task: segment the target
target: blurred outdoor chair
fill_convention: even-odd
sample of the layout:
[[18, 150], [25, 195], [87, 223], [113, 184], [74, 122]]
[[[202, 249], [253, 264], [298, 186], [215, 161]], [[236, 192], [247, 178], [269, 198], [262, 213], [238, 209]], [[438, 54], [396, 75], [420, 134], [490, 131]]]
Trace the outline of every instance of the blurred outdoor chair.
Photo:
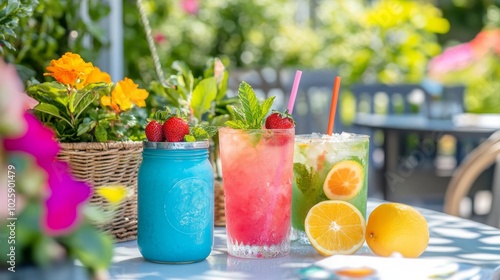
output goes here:
[[[371, 153], [370, 162], [371, 178], [381, 189], [384, 199], [419, 205], [441, 211], [444, 203], [443, 196], [454, 169], [462, 161], [466, 154], [476, 147], [486, 137], [471, 133], [467, 133], [454, 128], [451, 119], [451, 114], [430, 115], [430, 106], [440, 106], [442, 111], [446, 108], [451, 108], [457, 112], [463, 111], [463, 87], [458, 86], [441, 88], [438, 95], [433, 95], [420, 84], [401, 84], [397, 85], [371, 84], [351, 86], [356, 100], [357, 132], [370, 135], [372, 139], [370, 149]], [[477, 185], [483, 185], [492, 172], [488, 172], [478, 180]]]
[[356, 98], [356, 113], [380, 114], [384, 115], [399, 114], [425, 114], [424, 104], [425, 102], [425, 92], [418, 84], [399, 84], [395, 85], [375, 84], [357, 84], [350, 87]]
[[[500, 131], [497, 131], [482, 143], [469, 154], [455, 171], [448, 186], [445, 197], [444, 208], [445, 213], [457, 216], [466, 216], [464, 212], [471, 212], [469, 211], [464, 211], [463, 206], [467, 206], [469, 200], [475, 195], [471, 191], [472, 185], [483, 172], [492, 165], [499, 162], [500, 158]], [[491, 199], [489, 213], [486, 223], [500, 228], [500, 164], [496, 164], [495, 171], [491, 193]], [[489, 203], [489, 201], [484, 201], [481, 203]], [[484, 207], [484, 205], [477, 205], [480, 207]]]
[[[356, 115], [363, 114], [388, 115], [401, 114], [420, 115], [424, 117], [426, 113], [425, 106], [425, 92], [418, 84], [402, 84], [396, 85], [374, 84], [355, 84], [350, 88], [354, 95], [356, 106], [355, 110]], [[357, 128], [355, 132], [370, 135], [371, 166], [375, 168], [380, 169], [384, 163], [385, 156], [383, 147], [385, 140], [381, 131], [365, 128]], [[413, 147], [407, 147], [408, 136], [403, 134], [397, 142], [404, 144], [399, 147], [403, 150], [411, 149]], [[399, 153], [405, 151], [396, 151]]]
[[[425, 117], [426, 113], [425, 106], [425, 92], [419, 84], [399, 84], [395, 85], [375, 84], [356, 84], [350, 87], [355, 99], [355, 108], [356, 116], [365, 114], [370, 115], [412, 115]], [[369, 180], [377, 184], [371, 188], [377, 188], [371, 192], [380, 193], [383, 199], [388, 199], [388, 193], [386, 175], [383, 171], [387, 160], [392, 161], [396, 161], [403, 155], [415, 147], [411, 144], [421, 140], [418, 136], [406, 134], [398, 135], [397, 139], [385, 139], [388, 134], [381, 130], [364, 127], [356, 127], [355, 132], [370, 135], [370, 169]], [[397, 149], [392, 153], [393, 157], [386, 154], [389, 149]]]

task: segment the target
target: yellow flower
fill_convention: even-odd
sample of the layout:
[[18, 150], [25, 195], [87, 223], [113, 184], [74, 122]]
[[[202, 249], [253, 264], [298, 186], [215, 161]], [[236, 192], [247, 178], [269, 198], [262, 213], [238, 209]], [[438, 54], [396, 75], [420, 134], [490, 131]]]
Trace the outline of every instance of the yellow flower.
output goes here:
[[44, 73], [45, 76], [51, 76], [55, 78], [58, 82], [74, 87], [89, 75], [94, 69], [92, 63], [88, 63], [83, 60], [80, 55], [67, 52], [60, 58], [56, 60], [51, 60], [50, 65], [45, 69], [50, 73]]
[[107, 106], [112, 107], [113, 110], [118, 113], [119, 111], [120, 113], [120, 109], [116, 103], [117, 102], [113, 102], [112, 98], [109, 96], [102, 96], [101, 99], [101, 103], [103, 106]]
[[140, 107], [144, 107], [146, 105], [145, 100], [149, 95], [147, 91], [143, 89], [139, 89], [137, 84], [135, 84], [130, 78], [125, 78], [125, 79], [117, 83], [111, 94], [111, 97], [107, 96], [101, 97], [101, 104], [104, 106], [109, 106], [113, 108], [116, 112], [124, 111], [132, 108], [133, 104]]
[[109, 74], [105, 72], [102, 72], [98, 67], [94, 67], [92, 71], [85, 77], [83, 79], [83, 83], [82, 81], [81, 87], [83, 87], [89, 84], [103, 82], [107, 83], [111, 83], [111, 78]]
[[139, 107], [145, 107], [146, 105], [145, 100], [148, 96], [149, 95], [147, 91], [143, 89], [139, 89], [137, 84], [134, 83], [131, 79], [127, 78], [125, 78], [125, 79], [119, 82], [118, 81], [117, 89], [119, 85], [119, 90], [123, 91], [123, 92], [129, 99], [134, 104]]
[[96, 188], [96, 193], [105, 198], [106, 200], [112, 204], [116, 204], [120, 202], [125, 198], [127, 194], [127, 190], [125, 186], [119, 185], [110, 185], [106, 186], [103, 186]]

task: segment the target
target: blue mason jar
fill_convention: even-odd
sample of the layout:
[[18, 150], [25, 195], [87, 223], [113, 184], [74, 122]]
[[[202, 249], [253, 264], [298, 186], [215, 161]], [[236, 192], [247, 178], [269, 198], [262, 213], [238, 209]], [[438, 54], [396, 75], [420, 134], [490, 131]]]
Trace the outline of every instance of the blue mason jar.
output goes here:
[[213, 187], [214, 179], [213, 170], [208, 158], [209, 141], [189, 142], [150, 142], [144, 141], [143, 157], [138, 174], [138, 246], [141, 253], [146, 260], [165, 263], [187, 263], [201, 261], [208, 257], [213, 247], [214, 207], [214, 192]]

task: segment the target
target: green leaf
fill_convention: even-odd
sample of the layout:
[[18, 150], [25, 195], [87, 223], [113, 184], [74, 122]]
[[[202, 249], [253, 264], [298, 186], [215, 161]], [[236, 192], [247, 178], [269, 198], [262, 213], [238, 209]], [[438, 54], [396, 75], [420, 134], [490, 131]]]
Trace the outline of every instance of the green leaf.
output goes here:
[[110, 221], [113, 217], [113, 211], [108, 211], [104, 210], [102, 205], [96, 204], [92, 204], [88, 203], [90, 204], [85, 204], [83, 207], [83, 213], [86, 219], [90, 221], [92, 224], [101, 225], [105, 225], [105, 224], [110, 222]]
[[[239, 87], [238, 92], [239, 99], [244, 113], [244, 118], [249, 125], [249, 126], [253, 126], [255, 124], [256, 120], [261, 114], [261, 109], [258, 100], [252, 87], [246, 82], [242, 82]], [[259, 127], [254, 127], [257, 128]]]
[[14, 38], [18, 38], [17, 37], [15, 33], [12, 29], [6, 28], [0, 28], [2, 29], [2, 33], [3, 32], [8, 35], [9, 35]]
[[212, 126], [201, 126], [205, 131], [208, 135], [209, 138], [213, 137], [218, 131], [218, 127]]
[[96, 127], [95, 132], [95, 136], [97, 141], [100, 142], [106, 142], [108, 139], [108, 134], [105, 125], [101, 124], [98, 124]]
[[229, 106], [227, 106], [227, 108], [230, 114], [232, 119], [237, 120], [245, 121], [245, 115], [239, 107], [232, 105]]
[[262, 127], [265, 117], [268, 113], [274, 101], [274, 96], [267, 99], [261, 104], [258, 100], [251, 86], [247, 82], [242, 82], [239, 87], [238, 94], [241, 108], [236, 107], [228, 104], [227, 108], [232, 117], [233, 121], [226, 122], [227, 125], [233, 128], [254, 129], [259, 129]]
[[203, 115], [203, 114], [210, 110], [212, 103], [215, 99], [217, 92], [217, 86], [215, 78], [211, 77], [212, 78], [207, 78], [200, 81], [196, 86], [192, 94], [191, 99], [191, 107], [193, 110], [194, 116], [200, 121]]
[[90, 131], [96, 126], [97, 122], [89, 118], [84, 118], [83, 122], [78, 126], [77, 131], [77, 136], [80, 136]]
[[192, 135], [189, 134], [184, 136], [184, 140], [187, 142], [195, 142], [196, 140], [196, 138]]
[[42, 235], [34, 242], [33, 247], [33, 258], [36, 264], [40, 266], [47, 266], [51, 264], [54, 260], [59, 258], [64, 257], [61, 251], [61, 245], [57, 243], [54, 239], [47, 236]]
[[29, 86], [27, 90], [27, 94], [35, 99], [41, 103], [46, 103], [51, 104], [57, 107], [60, 112], [65, 112], [69, 101], [68, 90], [63, 84], [56, 82], [44, 82], [46, 83], [37, 84]]
[[20, 77], [23, 81], [27, 81], [28, 80], [36, 75], [36, 72], [32, 69], [23, 65], [17, 64], [16, 67], [17, 72]]
[[84, 266], [94, 270], [107, 268], [110, 265], [113, 254], [113, 239], [108, 235], [99, 231], [94, 227], [85, 223], [80, 229], [68, 237], [62, 239], [63, 243], [71, 250], [70, 253], [71, 254], [81, 261]]
[[294, 177], [297, 186], [302, 193], [306, 193], [309, 191], [308, 190], [312, 189], [312, 185], [311, 185], [313, 181], [312, 170], [308, 170], [307, 166], [301, 163], [294, 163], [293, 165]]
[[5, 13], [6, 15], [10, 15], [13, 12], [18, 9], [20, 5], [20, 1], [18, 0], [10, 0], [7, 5], [5, 9], [6, 9]]
[[247, 127], [246, 123], [244, 121], [240, 120], [232, 120], [228, 121], [224, 124], [227, 126], [234, 129], [246, 129]]
[[268, 113], [272, 106], [275, 98], [275, 96], [271, 96], [264, 101], [262, 105], [261, 114], [259, 117], [262, 119], [264, 119]]
[[61, 116], [60, 113], [59, 109], [53, 105], [45, 103], [40, 103], [34, 107], [34, 110], [53, 116], [65, 121], [68, 124], [72, 127], [73, 127], [73, 124], [67, 119]]
[[106, 83], [94, 83], [89, 85], [88, 85], [82, 89], [72, 93], [69, 98], [69, 108], [72, 113], [76, 111], [76, 117], [86, 108], [99, 97], [98, 92], [106, 90], [109, 90], [110, 86]]
[[190, 95], [193, 90], [194, 82], [194, 77], [191, 70], [190, 70], [188, 65], [185, 62], [181, 61], [174, 61], [172, 65], [173, 69], [178, 71], [177, 77], [176, 82], [177, 80], [177, 86], [181, 88], [184, 95], [184, 99], [187, 100], [189, 95]]
[[207, 140], [214, 136], [217, 132], [219, 128], [212, 126], [195, 126], [190, 128], [190, 134], [185, 136], [185, 141], [189, 142]]
[[212, 126], [223, 126], [225, 122], [229, 121], [230, 115], [226, 114], [224, 115], [220, 115], [215, 117], [210, 120], [209, 124]]
[[16, 50], [13, 45], [9, 42], [4, 40], [0, 40], [0, 44], [11, 50], [15, 51]]
[[99, 96], [97, 93], [93, 92], [88, 92], [87, 94], [83, 94], [80, 99], [75, 102], [76, 103], [75, 112], [75, 119], [78, 119], [83, 112], [96, 100], [97, 100]]

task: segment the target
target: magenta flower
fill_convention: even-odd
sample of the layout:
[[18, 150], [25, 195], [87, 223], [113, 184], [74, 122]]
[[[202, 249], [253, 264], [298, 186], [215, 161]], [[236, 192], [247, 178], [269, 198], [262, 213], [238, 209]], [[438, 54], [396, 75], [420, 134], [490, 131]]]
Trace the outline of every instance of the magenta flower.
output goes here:
[[17, 138], [8, 138], [4, 139], [4, 148], [8, 151], [18, 151], [25, 152], [32, 155], [36, 158], [38, 165], [45, 169], [45, 165], [50, 165], [55, 159], [60, 149], [58, 144], [55, 139], [55, 135], [53, 131], [45, 126], [34, 116], [28, 113], [24, 113], [23, 122], [27, 123], [28, 129], [25, 134]]
[[25, 112], [24, 117], [27, 124], [28, 128], [25, 134], [18, 138], [4, 139], [3, 144], [6, 151], [16, 151], [25, 152], [34, 156], [38, 165], [47, 173], [47, 180], [45, 188], [47, 194], [44, 212], [41, 217], [41, 225], [43, 230], [48, 234], [54, 236], [63, 234], [69, 232], [78, 225], [81, 217], [80, 208], [92, 195], [92, 189], [86, 183], [75, 181], [71, 175], [67, 164], [56, 160], [56, 157], [59, 151], [59, 146], [54, 137], [54, 132], [46, 127], [31, 114]]
[[199, 0], [182, 0], [182, 2], [181, 4], [183, 9], [186, 13], [194, 15], [197, 14], [199, 8], [198, 1]]
[[45, 212], [41, 219], [42, 227], [47, 234], [54, 236], [69, 232], [80, 222], [81, 216], [81, 208], [86, 201], [92, 196], [92, 189], [84, 182], [75, 181], [70, 174], [68, 166], [65, 162], [55, 161], [46, 169], [48, 176], [48, 184], [50, 188], [50, 194], [45, 203]]

